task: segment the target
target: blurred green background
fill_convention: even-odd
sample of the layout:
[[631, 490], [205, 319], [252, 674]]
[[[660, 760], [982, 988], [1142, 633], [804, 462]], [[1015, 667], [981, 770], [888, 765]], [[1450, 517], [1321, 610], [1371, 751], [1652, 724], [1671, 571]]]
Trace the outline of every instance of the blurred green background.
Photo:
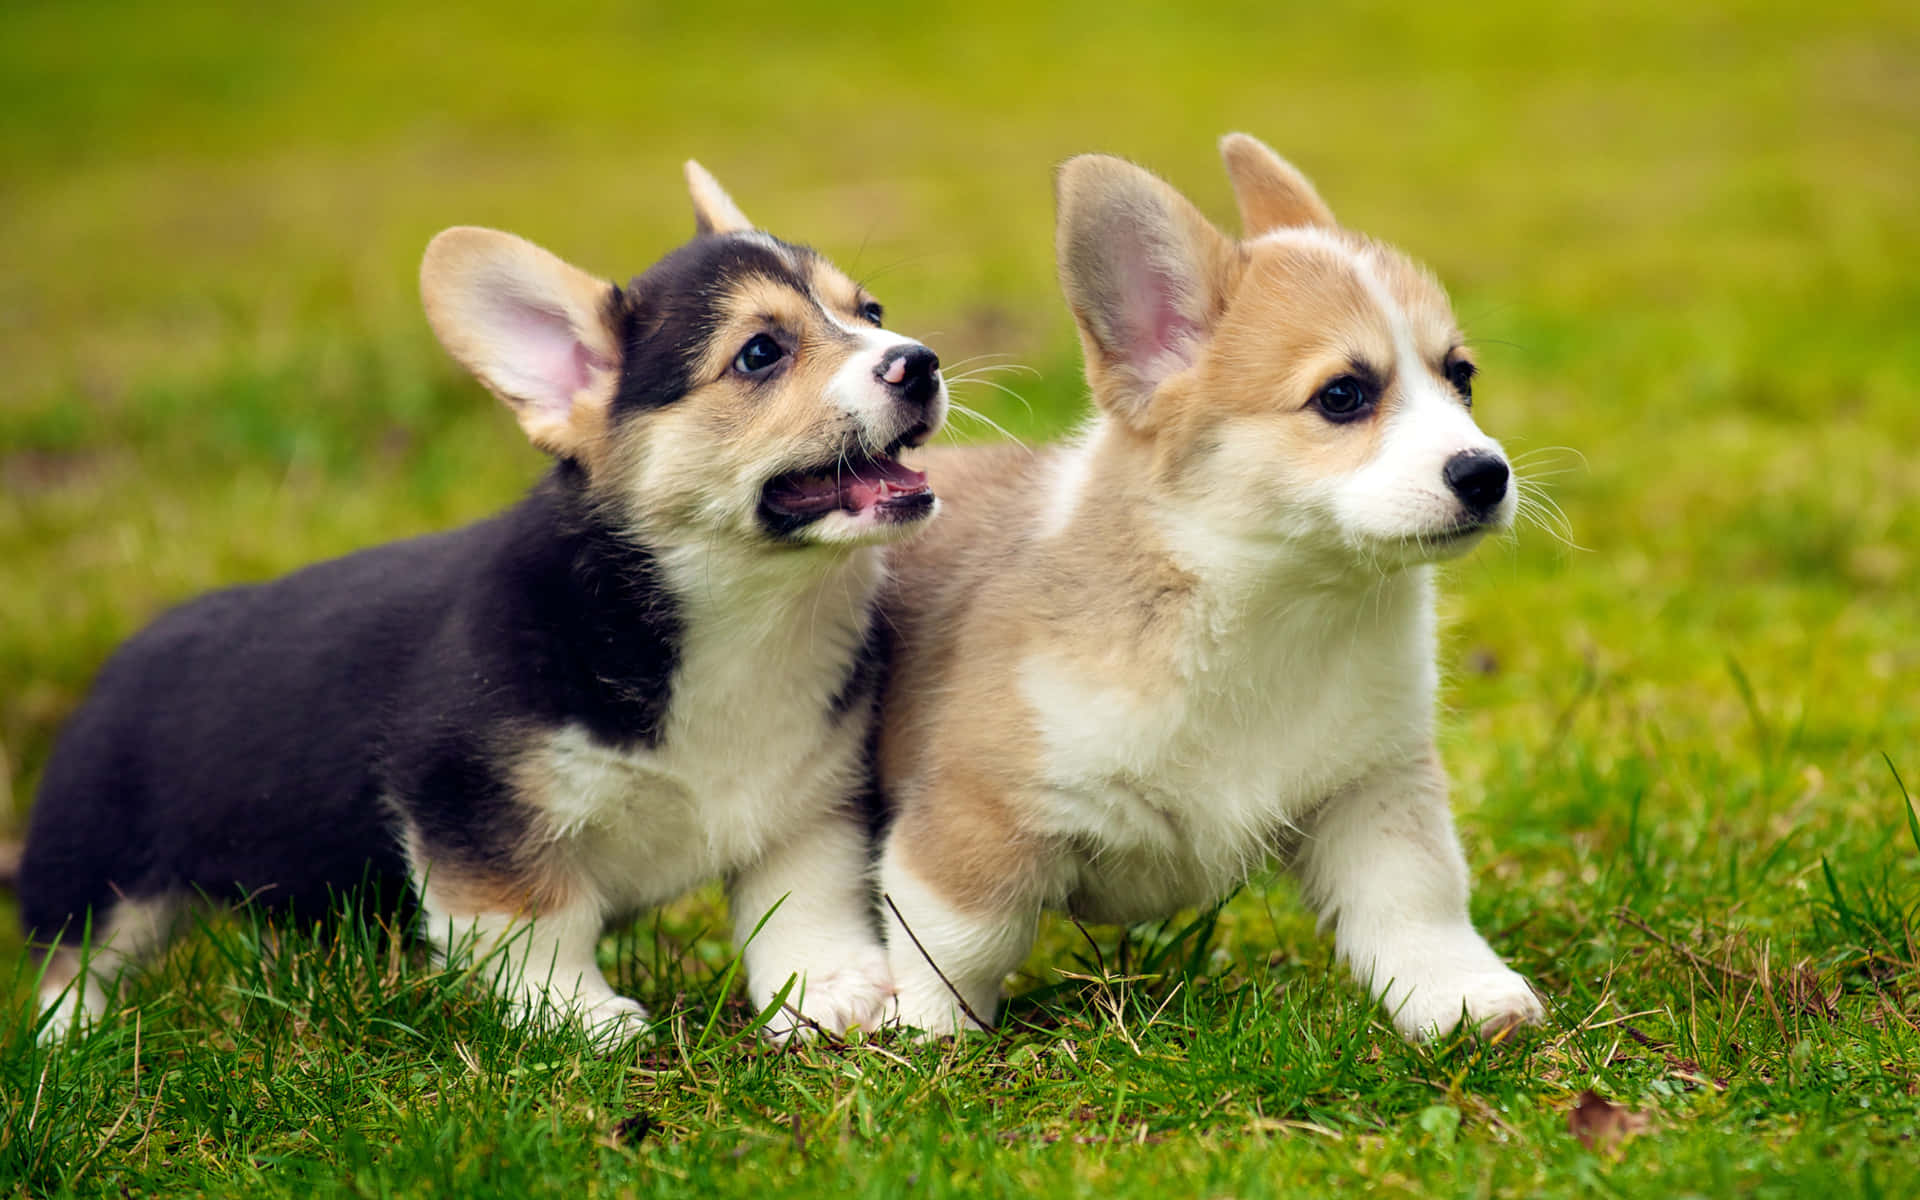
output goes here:
[[[1114, 151], [1155, 167], [1231, 228], [1216, 136], [1248, 129], [1303, 166], [1344, 220], [1432, 264], [1481, 350], [1480, 415], [1565, 510], [1570, 547], [1535, 527], [1451, 570], [1448, 747], [1470, 815], [1494, 780], [1573, 745], [1585, 763], [1650, 758], [1649, 799], [1688, 814], [1690, 837], [1722, 834], [1724, 762], [1761, 763], [1765, 811], [1734, 820], [1834, 828], [1885, 815], [1885, 751], [1913, 766], [1920, 718], [1920, 335], [1920, 10], [1910, 3], [1216, 4], [535, 4], [260, 6], [11, 1], [0, 15], [0, 822], [16, 836], [55, 731], [110, 648], [165, 604], [203, 589], [484, 514], [512, 500], [541, 468], [505, 413], [440, 354], [421, 317], [413, 280], [424, 242], [449, 223], [504, 226], [616, 279], [638, 271], [691, 232], [678, 164], [695, 155], [773, 232], [812, 243], [872, 284], [896, 328], [926, 337], [949, 363], [992, 353], [1040, 372], [961, 388], [961, 399], [1026, 437], [1068, 427], [1083, 404], [1075, 346], [1052, 280], [1050, 170], [1069, 153]], [[1503, 851], [1584, 837], [1621, 819], [1606, 790], [1536, 795], [1510, 784], [1475, 818]]]

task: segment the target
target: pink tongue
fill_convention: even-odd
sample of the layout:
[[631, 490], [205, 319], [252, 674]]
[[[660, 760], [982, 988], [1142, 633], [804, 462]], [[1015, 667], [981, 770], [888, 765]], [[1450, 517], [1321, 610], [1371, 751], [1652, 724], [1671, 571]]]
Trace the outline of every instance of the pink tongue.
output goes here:
[[846, 471], [840, 478], [840, 488], [847, 505], [857, 511], [865, 510], [901, 494], [914, 494], [927, 490], [926, 474], [910, 469], [895, 460], [866, 461]]

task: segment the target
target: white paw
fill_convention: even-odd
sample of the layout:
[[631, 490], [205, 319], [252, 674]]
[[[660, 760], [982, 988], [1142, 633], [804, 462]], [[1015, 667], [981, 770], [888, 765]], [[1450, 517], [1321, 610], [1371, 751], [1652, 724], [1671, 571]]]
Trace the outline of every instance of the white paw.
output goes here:
[[[943, 983], [936, 992], [913, 993], [903, 992], [889, 1008], [886, 1019], [888, 1024], [917, 1031], [919, 1041], [927, 1041], [987, 1028], [972, 1021]], [[980, 1013], [981, 1017], [992, 1021], [992, 1014]]]
[[647, 1035], [651, 1030], [649, 1013], [639, 1002], [623, 996], [613, 995], [573, 1011], [569, 1015], [581, 1025], [597, 1045], [611, 1050], [632, 1039]]
[[39, 996], [41, 1008], [46, 1015], [36, 1038], [43, 1045], [64, 1041], [75, 1028], [84, 1032], [99, 1022], [107, 1006], [107, 996], [100, 984], [90, 979], [70, 983], [63, 987], [43, 986]]
[[786, 1005], [770, 1019], [763, 1032], [778, 1042], [792, 1036], [809, 1037], [821, 1031], [837, 1036], [857, 1028], [871, 1031], [879, 1028], [887, 1016], [893, 996], [893, 985], [883, 957], [875, 954], [826, 973], [809, 974], [798, 981], [788, 995]]
[[516, 1000], [513, 1005], [514, 1019], [551, 1029], [570, 1024], [581, 1028], [598, 1047], [611, 1051], [630, 1039], [647, 1034], [651, 1028], [648, 1012], [639, 1002], [613, 993], [591, 1001], [572, 997], [556, 997], [544, 991], [537, 991]]
[[92, 1015], [68, 999], [63, 998], [53, 1001], [36, 1038], [43, 1044], [51, 1044], [65, 1040], [70, 1030], [77, 1024], [84, 1026], [90, 1023]]
[[1386, 998], [1397, 1028], [1408, 1040], [1428, 1040], [1451, 1032], [1466, 1022], [1477, 1032], [1490, 1034], [1521, 1025], [1539, 1024], [1545, 1019], [1544, 1007], [1525, 979], [1508, 968], [1500, 967], [1455, 976], [1424, 980], [1409, 992], [1395, 985]]

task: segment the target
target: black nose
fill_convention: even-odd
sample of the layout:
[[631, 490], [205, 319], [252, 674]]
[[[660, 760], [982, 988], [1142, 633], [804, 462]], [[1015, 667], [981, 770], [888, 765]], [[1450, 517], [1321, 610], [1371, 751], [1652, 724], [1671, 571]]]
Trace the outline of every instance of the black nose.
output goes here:
[[1509, 469], [1505, 460], [1496, 454], [1475, 451], [1456, 454], [1447, 461], [1443, 469], [1443, 480], [1473, 514], [1484, 516], [1505, 498], [1509, 477]]
[[894, 348], [885, 354], [875, 369], [875, 378], [892, 388], [907, 403], [921, 409], [928, 407], [938, 390], [937, 374], [940, 363], [935, 353], [924, 345], [911, 344]]

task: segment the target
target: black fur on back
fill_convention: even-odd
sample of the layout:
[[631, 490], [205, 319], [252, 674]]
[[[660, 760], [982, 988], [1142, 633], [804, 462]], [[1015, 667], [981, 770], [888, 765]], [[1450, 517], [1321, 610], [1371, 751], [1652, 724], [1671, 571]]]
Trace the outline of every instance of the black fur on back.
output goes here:
[[321, 913], [369, 877], [390, 897], [406, 891], [398, 809], [409, 814], [437, 860], [483, 869], [509, 855], [521, 832], [504, 773], [518, 747], [538, 728], [576, 722], [612, 746], [652, 746], [660, 738], [677, 658], [681, 619], [650, 554], [592, 519], [580, 470], [563, 462], [514, 509], [466, 528], [368, 549], [267, 583], [218, 591], [175, 608], [125, 644], [110, 660], [58, 741], [34, 808], [20, 874], [22, 920], [30, 939], [43, 944], [102, 919], [117, 898], [199, 893]]

